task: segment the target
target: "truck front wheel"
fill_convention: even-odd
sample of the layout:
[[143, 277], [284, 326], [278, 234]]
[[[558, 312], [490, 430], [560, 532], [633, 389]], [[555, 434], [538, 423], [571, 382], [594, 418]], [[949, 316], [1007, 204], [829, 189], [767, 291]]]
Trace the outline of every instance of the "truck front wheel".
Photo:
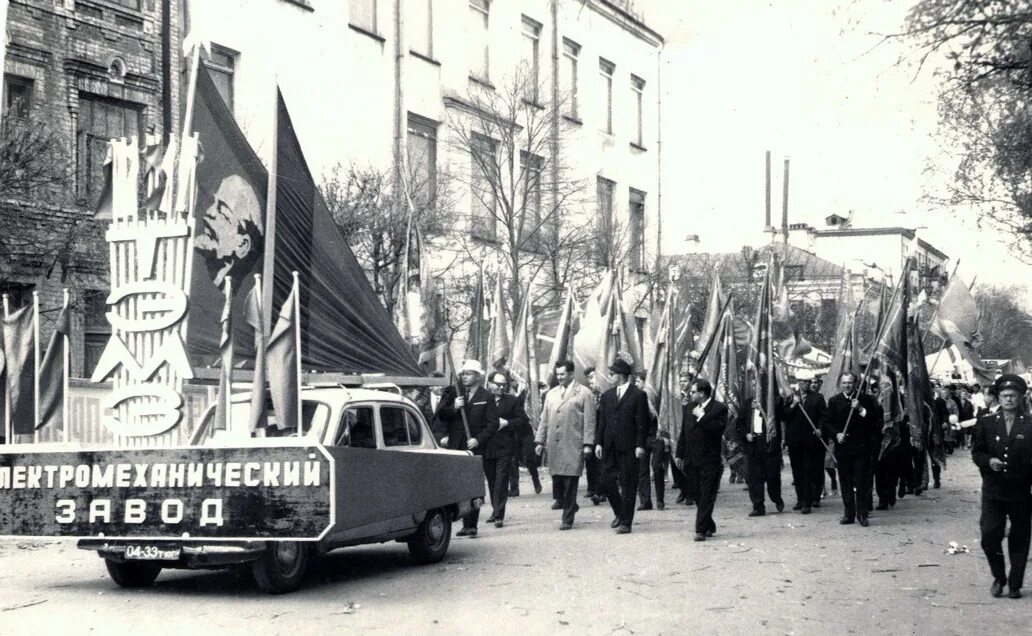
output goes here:
[[106, 567], [110, 576], [115, 583], [122, 587], [131, 588], [145, 587], [150, 585], [154, 582], [161, 571], [162, 567], [153, 563], [139, 562], [117, 562], [110, 559], [105, 559]]
[[301, 584], [307, 569], [309, 557], [309, 548], [307, 544], [294, 541], [282, 541], [278, 542], [269, 542], [266, 550], [259, 559], [252, 563], [252, 574], [259, 588], [266, 593], [279, 594], [296, 590]]
[[417, 563], [426, 564], [437, 563], [443, 559], [450, 543], [451, 533], [451, 519], [449, 513], [444, 509], [436, 509], [429, 511], [415, 533], [407, 542], [411, 556]]

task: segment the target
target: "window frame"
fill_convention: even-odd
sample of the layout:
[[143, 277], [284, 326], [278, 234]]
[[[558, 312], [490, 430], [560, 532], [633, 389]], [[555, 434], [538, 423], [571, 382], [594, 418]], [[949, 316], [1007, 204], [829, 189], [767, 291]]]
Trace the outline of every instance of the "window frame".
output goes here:
[[567, 100], [567, 111], [565, 115], [570, 118], [579, 121], [578, 87], [579, 59], [581, 48], [579, 44], [574, 41], [564, 37], [563, 40], [563, 51], [564, 67], [569, 69], [569, 82]]
[[376, 403], [370, 402], [355, 402], [353, 403], [348, 403], [343, 407], [337, 420], [337, 427], [333, 434], [332, 440], [329, 445], [336, 447], [357, 448], [369, 448], [364, 446], [360, 447], [352, 446], [350, 443], [346, 446], [341, 446], [338, 442], [345, 428], [345, 418], [348, 411], [353, 409], [368, 408], [371, 413], [373, 449], [380, 449], [382, 446], [378, 431], [379, 430]]
[[[119, 108], [127, 112], [135, 113], [136, 124], [135, 131], [124, 132], [119, 135], [142, 137], [142, 133], [145, 129], [145, 106], [139, 103], [122, 100], [94, 93], [80, 91], [78, 95], [78, 115], [75, 119], [75, 194], [77, 202], [94, 207], [97, 201], [91, 199], [91, 195], [99, 195], [102, 184], [103, 174], [102, 165], [99, 176], [101, 180], [97, 185], [97, 193], [91, 193], [90, 188], [92, 181], [92, 156], [90, 152], [92, 139], [103, 139], [93, 132], [93, 127], [87, 128], [84, 116], [84, 103], [90, 103], [91, 119], [96, 111], [95, 104], [103, 104]], [[109, 142], [113, 135], [108, 134], [104, 139], [105, 143]]]
[[[0, 117], [5, 118], [9, 116], [18, 119], [28, 118], [31, 113], [35, 97], [35, 78], [5, 73], [2, 75], [3, 87], [3, 104], [0, 104]], [[26, 91], [27, 97], [19, 104], [16, 110], [13, 101], [13, 87], [17, 87]]]
[[[471, 166], [470, 184], [471, 200], [471, 229], [474, 237], [490, 241], [497, 241], [497, 230], [498, 220], [497, 216], [498, 204], [495, 188], [491, 184], [491, 176], [481, 169], [476, 158], [477, 153], [488, 151], [496, 162], [499, 143], [491, 137], [474, 132], [471, 136], [470, 158]], [[490, 197], [490, 206], [480, 197], [476, 193], [478, 179], [482, 179], [486, 187], [484, 195]]]
[[643, 191], [633, 188], [629, 188], [628, 201], [628, 218], [630, 247], [629, 260], [629, 266], [634, 271], [646, 271], [646, 202], [647, 194]]
[[489, 37], [490, 29], [490, 0], [468, 0], [468, 16], [471, 20], [474, 12], [479, 15], [476, 26], [482, 37], [478, 44], [482, 44], [482, 64], [477, 68], [470, 68], [470, 77], [481, 82], [490, 83], [490, 41]]
[[[434, 19], [433, 0], [411, 0], [412, 2], [425, 3], [426, 9], [426, 23], [422, 26], [425, 30], [426, 40], [426, 50], [424, 51], [412, 46], [412, 38], [408, 38], [408, 44], [409, 52], [419, 56], [432, 60], [434, 53]], [[406, 23], [414, 23], [410, 21], [406, 15]], [[410, 28], [416, 29], [415, 26]]]
[[[363, 32], [375, 35], [379, 35], [378, 26], [378, 15], [379, 13], [377, 0], [348, 0], [348, 25], [353, 28]], [[361, 2], [368, 2], [371, 10], [370, 21], [371, 19], [371, 26], [361, 23], [355, 19], [356, 15], [352, 10]]]
[[[543, 195], [542, 178], [544, 171], [544, 157], [521, 150], [520, 155], [520, 173], [523, 178], [525, 186], [521, 193], [524, 198], [522, 207], [524, 214], [523, 224], [524, 228], [524, 238], [521, 242], [523, 246], [532, 249], [538, 249], [542, 241], [542, 233], [546, 225], [542, 209]], [[531, 217], [534, 227], [530, 233], [526, 232], [527, 220], [527, 215], [530, 205], [526, 198], [532, 195], [536, 200]], [[531, 181], [532, 175], [536, 177]]]
[[521, 15], [521, 39], [525, 45], [529, 45], [529, 51], [523, 51], [530, 54], [531, 59], [523, 58], [523, 62], [528, 63], [530, 76], [525, 83], [523, 99], [532, 104], [539, 104], [540, 58], [540, 44], [543, 25], [539, 22], [525, 15]]
[[635, 102], [636, 116], [636, 124], [635, 137], [632, 141], [637, 147], [644, 147], [644, 94], [646, 83], [644, 79], [633, 74], [630, 75], [632, 96]]
[[[428, 187], [426, 209], [436, 209], [438, 174], [437, 166], [438, 156], [438, 135], [440, 123], [412, 112], [407, 112], [406, 131], [407, 140], [413, 137], [417, 137], [428, 140], [430, 150], [429, 155], [427, 183]], [[406, 146], [406, 156], [410, 178], [415, 172], [415, 167], [412, 163], [411, 146], [409, 142]]]
[[[234, 112], [235, 94], [235, 71], [239, 55], [237, 51], [215, 43], [211, 43], [211, 55], [206, 56], [201, 62], [211, 74], [228, 77], [228, 95], [222, 95], [222, 90], [218, 91], [231, 112]], [[230, 60], [228, 64], [212, 59], [216, 55], [224, 56]], [[212, 79], [218, 89], [220, 85]]]
[[599, 57], [599, 74], [603, 82], [603, 91], [605, 98], [605, 103], [604, 126], [601, 131], [611, 135], [613, 134], [613, 84], [616, 67], [614, 63], [604, 58]]

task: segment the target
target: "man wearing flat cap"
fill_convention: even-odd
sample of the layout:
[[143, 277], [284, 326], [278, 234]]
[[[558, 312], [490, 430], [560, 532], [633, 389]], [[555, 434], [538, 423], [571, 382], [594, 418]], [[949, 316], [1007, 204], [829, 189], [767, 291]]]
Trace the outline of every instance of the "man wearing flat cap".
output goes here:
[[[450, 449], [471, 451], [476, 455], [482, 456], [489, 440], [499, 429], [499, 421], [496, 408], [496, 400], [481, 384], [483, 369], [478, 360], [466, 360], [459, 371], [459, 379], [462, 387], [452, 404], [440, 408], [440, 417], [447, 425], [447, 435], [441, 439], [441, 444]], [[463, 528], [457, 532], [457, 536], [476, 537], [479, 514], [479, 510], [473, 510], [463, 521]], [[465, 411], [465, 422], [462, 418]]]
[[638, 482], [639, 458], [644, 457], [647, 434], [650, 423], [650, 415], [645, 393], [630, 381], [634, 370], [625, 360], [617, 359], [610, 367], [610, 380], [614, 386], [603, 393], [599, 401], [599, 415], [596, 438], [596, 457], [602, 460], [601, 491], [607, 498], [614, 512], [614, 518], [611, 524], [618, 534], [630, 533], [633, 520]]
[[[1029, 550], [1032, 521], [1032, 422], [1022, 409], [1022, 402], [1028, 388], [1026, 382], [1018, 375], [1006, 374], [997, 378], [994, 385], [998, 393], [1000, 405], [999, 411], [979, 417], [973, 437], [972, 456], [982, 475], [981, 545], [988, 561], [993, 578], [991, 596], [1002, 597], [1004, 585], [1008, 586], [1009, 598], [1020, 598], [1025, 568]], [[1008, 517], [1010, 521], [1008, 540], [1008, 552], [1011, 568], [1008, 576], [1002, 547]]]

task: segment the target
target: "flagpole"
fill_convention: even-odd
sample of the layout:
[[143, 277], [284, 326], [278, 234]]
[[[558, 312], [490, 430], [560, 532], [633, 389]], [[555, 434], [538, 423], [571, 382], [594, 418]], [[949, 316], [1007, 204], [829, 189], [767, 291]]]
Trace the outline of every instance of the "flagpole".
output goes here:
[[300, 305], [300, 291], [299, 275], [297, 271], [293, 271], [292, 274], [295, 291], [293, 295], [294, 299], [295, 331], [296, 361], [297, 391], [297, 418], [299, 435], [303, 435], [302, 406], [301, 394], [302, 380], [301, 322]]
[[[229, 327], [227, 334], [229, 341], [227, 344], [229, 351], [228, 356], [222, 360], [223, 367], [223, 372], [226, 377], [226, 389], [227, 395], [219, 398], [225, 400], [225, 424], [227, 432], [232, 436], [235, 432], [233, 429], [231, 416], [232, 406], [233, 356], [233, 338], [231, 317], [232, 313], [232, 277], [228, 275], [224, 277], [225, 283], [224, 287], [227, 316]], [[228, 368], [224, 368], [227, 363], [228, 358]]]
[[[61, 335], [63, 342], [63, 358], [62, 362], [63, 366], [62, 383], [63, 381], [62, 403], [63, 442], [70, 443], [70, 431], [71, 421], [69, 415], [69, 399], [70, 355], [70, 336], [67, 332]], [[63, 303], [64, 307], [63, 311], [67, 311], [70, 300], [70, 292], [66, 287], [63, 291]]]
[[[11, 425], [11, 410], [10, 393], [5, 385], [4, 390], [4, 421], [5, 439], [7, 444], [14, 443], [12, 426]], [[9, 316], [9, 295], [5, 292], [2, 296], [3, 319], [6, 321]], [[9, 384], [5, 373], [5, 383]], [[0, 330], [0, 338], [2, 338], [2, 330]]]
[[40, 352], [39, 339], [40, 335], [39, 314], [39, 296], [38, 291], [33, 291], [33, 320], [32, 324], [33, 332], [33, 370], [34, 374], [33, 393], [33, 418], [34, 416], [32, 439], [35, 444], [38, 440], [37, 430], [40, 420], [40, 379], [39, 375], [40, 359]]

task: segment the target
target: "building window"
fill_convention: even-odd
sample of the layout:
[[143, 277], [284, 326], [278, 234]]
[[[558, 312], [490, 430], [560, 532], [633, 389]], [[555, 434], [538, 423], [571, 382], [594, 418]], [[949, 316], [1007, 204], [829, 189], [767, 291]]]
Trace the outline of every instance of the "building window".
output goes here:
[[603, 125], [602, 130], [612, 135], [613, 129], [612, 125], [613, 117], [613, 77], [615, 70], [615, 65], [604, 58], [599, 58], [599, 71], [603, 85], [602, 93], [604, 101], [602, 105], [602, 119]]
[[8, 308], [11, 313], [15, 311], [31, 304], [33, 297], [34, 285], [30, 284], [5, 282], [0, 282], [0, 297], [6, 296]]
[[408, 45], [410, 50], [429, 58], [433, 58], [433, 0], [407, 0], [405, 20], [407, 24], [407, 33]]
[[234, 105], [234, 77], [237, 54], [229, 49], [213, 44], [211, 48], [211, 55], [203, 62], [217, 90], [232, 113]]
[[497, 174], [496, 142], [481, 135], [473, 134], [471, 146], [471, 159], [472, 233], [477, 237], [492, 240], [496, 238], [497, 219], [496, 214], [496, 202], [493, 176]]
[[596, 199], [597, 209], [596, 217], [597, 237], [596, 253], [598, 263], [604, 266], [614, 264], [616, 255], [613, 251], [618, 241], [614, 234], [614, 198], [615, 182], [602, 177], [597, 177]]
[[535, 248], [539, 246], [544, 233], [545, 222], [542, 216], [542, 186], [541, 182], [543, 161], [541, 156], [521, 151], [520, 164], [524, 187], [521, 194], [524, 198], [523, 214], [524, 244], [528, 247]]
[[138, 0], [111, 0], [116, 4], [122, 7], [131, 9], [139, 11], [141, 2]]
[[578, 59], [581, 47], [576, 43], [564, 38], [563, 43], [563, 55], [561, 73], [561, 86], [565, 93], [565, 105], [564, 114], [574, 119], [578, 119]]
[[645, 81], [637, 76], [631, 75], [631, 79], [632, 103], [634, 104], [636, 117], [635, 124], [634, 143], [639, 146], [643, 146], [643, 97]]
[[80, 94], [76, 138], [77, 196], [89, 206], [93, 207], [98, 203], [103, 183], [103, 168], [110, 138], [135, 137], [140, 138], [142, 127], [142, 113], [139, 106], [129, 103], [87, 94]]
[[376, 0], [350, 0], [349, 7], [349, 24], [369, 33], [377, 33], [377, 5]]
[[409, 113], [407, 142], [409, 186], [413, 202], [419, 209], [430, 209], [435, 206], [437, 173], [436, 172], [437, 134], [437, 123], [415, 114]]
[[31, 110], [33, 94], [33, 79], [10, 75], [4, 75], [3, 98], [3, 106], [2, 113], [4, 117], [9, 116], [17, 118], [24, 118], [28, 116]]
[[487, 81], [489, 77], [489, 41], [488, 37], [489, 19], [489, 0], [469, 0], [469, 11], [470, 25], [469, 29], [470, 51], [470, 73], [474, 78]]
[[534, 20], [523, 15], [522, 20], [522, 50], [524, 69], [524, 99], [534, 104], [538, 103], [539, 73], [539, 50], [542, 25]]
[[630, 268], [635, 271], [644, 271], [646, 267], [645, 250], [646, 246], [645, 235], [645, 193], [634, 189], [630, 189], [629, 200], [629, 246]]

